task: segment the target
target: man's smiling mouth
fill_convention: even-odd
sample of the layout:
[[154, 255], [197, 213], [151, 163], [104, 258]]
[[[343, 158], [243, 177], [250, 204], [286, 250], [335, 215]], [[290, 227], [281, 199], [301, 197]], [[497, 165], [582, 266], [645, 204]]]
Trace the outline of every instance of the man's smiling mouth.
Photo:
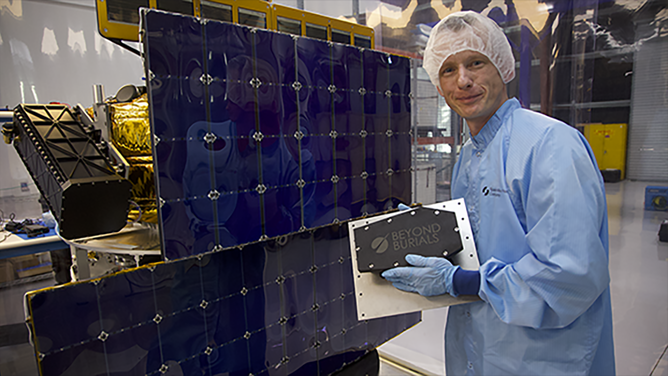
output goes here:
[[463, 96], [462, 97], [458, 97], [457, 100], [463, 103], [469, 103], [474, 102], [477, 100], [482, 97], [483, 93], [479, 93], [479, 94]]

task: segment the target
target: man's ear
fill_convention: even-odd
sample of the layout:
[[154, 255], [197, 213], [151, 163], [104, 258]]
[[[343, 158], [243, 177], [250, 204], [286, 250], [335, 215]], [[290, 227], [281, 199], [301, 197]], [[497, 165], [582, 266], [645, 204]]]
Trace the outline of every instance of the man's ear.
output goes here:
[[438, 92], [441, 96], [445, 98], [445, 97], [442, 92], [440, 87], [438, 86], [436, 86], [436, 88]]

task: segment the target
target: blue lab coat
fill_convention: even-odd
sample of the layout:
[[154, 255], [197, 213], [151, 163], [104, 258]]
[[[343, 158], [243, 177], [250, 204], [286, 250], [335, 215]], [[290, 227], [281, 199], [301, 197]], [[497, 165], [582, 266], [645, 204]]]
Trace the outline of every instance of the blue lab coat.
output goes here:
[[522, 108], [516, 99], [510, 99], [502, 105], [481, 131], [463, 146], [452, 176], [452, 199], [465, 198], [481, 266], [480, 302], [450, 307], [445, 337], [447, 375], [615, 375], [608, 263], [608, 233], [606, 201], [603, 182], [592, 151], [581, 133], [560, 121]]

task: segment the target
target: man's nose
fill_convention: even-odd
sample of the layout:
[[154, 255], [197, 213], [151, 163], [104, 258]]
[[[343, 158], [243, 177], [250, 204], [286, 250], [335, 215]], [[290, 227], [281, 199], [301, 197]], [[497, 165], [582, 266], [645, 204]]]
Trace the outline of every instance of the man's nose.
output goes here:
[[471, 87], [473, 82], [470, 71], [464, 67], [460, 67], [458, 70], [457, 83], [460, 89]]

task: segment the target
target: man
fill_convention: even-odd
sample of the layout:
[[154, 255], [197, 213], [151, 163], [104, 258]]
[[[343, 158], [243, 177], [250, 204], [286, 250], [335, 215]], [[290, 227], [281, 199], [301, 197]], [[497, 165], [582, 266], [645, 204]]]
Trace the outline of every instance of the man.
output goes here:
[[406, 259], [413, 266], [388, 270], [382, 274], [398, 288], [428, 296], [448, 293], [452, 295], [477, 294], [483, 301], [450, 307], [445, 336], [447, 374], [452, 375], [615, 375], [609, 283], [607, 213], [603, 183], [592, 152], [582, 135], [564, 123], [522, 108], [516, 99], [508, 99], [506, 85], [514, 76], [515, 65], [510, 46], [502, 30], [492, 20], [473, 12], [459, 12], [447, 17], [434, 27], [425, 51], [424, 66], [432, 81], [451, 108], [466, 120], [472, 137], [462, 148], [452, 176], [452, 197], [465, 199], [481, 265], [479, 271], [465, 271], [443, 259], [409, 255]]

